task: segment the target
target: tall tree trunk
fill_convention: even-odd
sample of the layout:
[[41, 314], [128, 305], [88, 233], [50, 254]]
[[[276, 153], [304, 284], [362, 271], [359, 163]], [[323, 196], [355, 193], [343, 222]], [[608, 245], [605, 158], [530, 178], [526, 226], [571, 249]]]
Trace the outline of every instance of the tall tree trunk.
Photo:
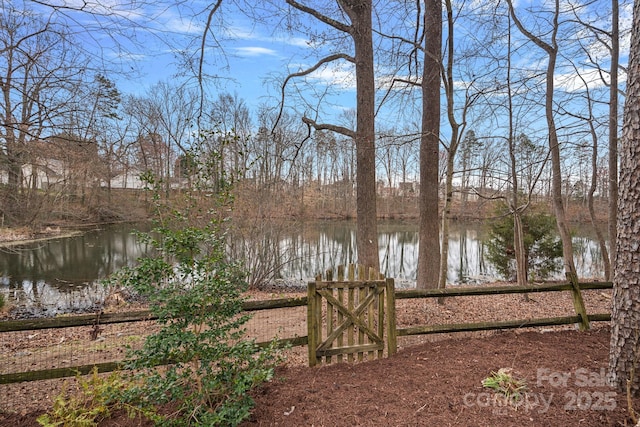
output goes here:
[[[507, 74], [506, 82], [509, 124], [508, 147], [509, 145], [509, 159], [511, 174], [511, 199], [507, 201], [511, 215], [513, 215], [514, 223], [513, 235], [514, 239], [514, 254], [516, 262], [516, 277], [518, 285], [523, 286], [527, 284], [528, 280], [528, 269], [524, 243], [524, 233], [522, 225], [522, 217], [528, 205], [520, 207], [519, 196], [520, 191], [516, 157], [514, 114], [511, 78], [512, 63], [511, 38], [511, 21], [509, 17], [508, 35]], [[528, 301], [528, 296], [524, 298]]]
[[19, 144], [13, 136], [7, 137], [7, 145], [8, 181], [8, 188], [9, 192], [16, 196], [21, 192], [22, 182], [23, 177], [22, 172], [22, 168], [23, 156]]
[[[596, 237], [603, 259], [605, 280], [611, 280], [611, 266], [609, 254], [606, 243], [606, 239], [598, 223], [594, 203], [595, 193], [597, 189], [597, 185], [598, 175], [597, 171], [598, 151], [598, 138], [593, 118], [591, 100], [589, 95], [589, 129], [592, 141], [591, 170], [591, 180], [587, 195], [587, 206], [592, 225], [596, 233]], [[617, 199], [614, 204], [617, 206]], [[617, 166], [616, 173], [617, 175]]]
[[625, 102], [620, 155], [620, 195], [618, 205], [618, 223], [611, 330], [610, 363], [609, 363], [611, 384], [624, 391], [628, 380], [635, 395], [640, 389], [640, 372], [638, 368], [638, 354], [640, 338], [640, 253], [638, 247], [638, 231], [640, 227], [640, 1], [635, 0], [628, 71], [626, 104]]
[[[556, 39], [557, 33], [559, 27], [558, 18], [560, 8], [559, 0], [555, 0], [555, 8], [554, 23], [552, 35], [551, 48], [548, 52], [549, 56], [546, 78], [545, 110], [549, 134], [549, 146], [551, 155], [553, 204], [556, 221], [562, 244], [565, 275], [574, 288], [573, 301], [576, 311], [580, 312], [579, 308], [584, 306], [578, 284], [578, 278], [573, 256], [573, 248], [572, 239], [567, 222], [563, 200], [560, 146], [554, 118], [554, 89], [555, 67], [558, 51]], [[580, 324], [581, 329], [588, 329], [588, 320], [583, 315]]]
[[[441, 249], [442, 247], [438, 287], [445, 289], [448, 270], [449, 230], [450, 215], [453, 195], [453, 177], [455, 165], [455, 159], [460, 141], [462, 130], [455, 117], [454, 110], [454, 79], [453, 75], [454, 57], [455, 52], [454, 45], [454, 21], [452, 1], [445, 0], [447, 19], [447, 49], [446, 66], [443, 67], [443, 78], [446, 96], [448, 121], [451, 128], [451, 135], [449, 145], [447, 152], [447, 167], [445, 181], [445, 195], [444, 206], [442, 214], [442, 224], [441, 228], [442, 240]], [[439, 302], [444, 301], [439, 298]]]
[[[610, 86], [609, 123], [609, 153], [608, 157], [609, 183], [608, 187], [609, 191], [608, 197], [609, 217], [608, 223], [609, 239], [609, 267], [615, 264], [616, 235], [617, 231], [618, 195], [618, 78], [619, 56], [619, 7], [618, 0], [612, 0], [611, 58], [610, 71]], [[612, 280], [612, 275], [610, 269], [606, 271], [607, 275], [606, 280]]]
[[303, 121], [317, 130], [329, 130], [340, 133], [354, 139], [356, 147], [356, 182], [357, 190], [356, 199], [357, 233], [356, 240], [359, 264], [379, 270], [379, 253], [378, 249], [375, 157], [375, 85], [372, 19], [372, 0], [336, 0], [342, 9], [349, 17], [351, 24], [347, 25], [323, 15], [317, 10], [293, 0], [286, 0], [287, 4], [350, 36], [354, 45], [354, 56], [343, 54], [335, 54], [323, 59], [315, 66], [303, 71], [288, 76], [285, 82], [292, 77], [306, 75], [315, 70], [320, 64], [330, 62], [339, 58], [349, 60], [355, 64], [356, 84], [356, 132], [337, 125], [319, 124], [304, 116]]
[[357, 116], [356, 117], [356, 174], [357, 196], [356, 202], [357, 224], [357, 234], [356, 241], [358, 252], [358, 263], [379, 270], [379, 258], [377, 228], [376, 180], [375, 165], [375, 96], [374, 59], [372, 35], [372, 0], [350, 1], [342, 0], [343, 4], [352, 21], [352, 35], [354, 43], [355, 59]]
[[556, 0], [556, 8], [555, 21], [551, 45], [551, 49], [547, 51], [549, 55], [546, 76], [545, 112], [549, 136], [548, 140], [551, 156], [552, 178], [552, 196], [554, 211], [559, 232], [563, 247], [563, 256], [565, 273], [570, 280], [576, 277], [576, 270], [573, 258], [573, 249], [571, 237], [566, 219], [565, 209], [563, 201], [561, 159], [559, 141], [554, 116], [554, 88], [555, 66], [557, 58], [558, 49], [556, 39], [558, 25], [559, 1]]
[[440, 0], [424, 0], [425, 8], [424, 22], [425, 28], [425, 50], [422, 83], [422, 131], [420, 147], [420, 183], [419, 204], [420, 216], [419, 239], [419, 256], [417, 274], [417, 287], [424, 289], [437, 287], [438, 283], [440, 266], [440, 245], [438, 205], [439, 163], [440, 96], [440, 80], [442, 29], [442, 5]]
[[443, 289], [446, 287], [446, 281], [448, 273], [449, 230], [451, 210], [453, 195], [453, 175], [454, 169], [455, 147], [458, 139], [457, 132], [457, 125], [452, 126], [452, 133], [451, 142], [447, 156], [447, 169], [445, 177], [445, 198], [442, 211], [441, 230], [442, 237], [440, 266], [439, 273], [438, 288]]

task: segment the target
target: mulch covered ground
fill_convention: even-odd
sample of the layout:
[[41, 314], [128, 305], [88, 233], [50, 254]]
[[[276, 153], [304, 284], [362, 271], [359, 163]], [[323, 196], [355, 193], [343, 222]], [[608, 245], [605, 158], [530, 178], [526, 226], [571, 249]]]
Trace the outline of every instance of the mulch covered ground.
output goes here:
[[[444, 340], [406, 348], [393, 357], [355, 365], [343, 364], [311, 368], [295, 367], [279, 369], [276, 379], [256, 392], [257, 406], [251, 420], [244, 426], [383, 426], [619, 426], [632, 425], [627, 409], [626, 396], [605, 386], [605, 373], [608, 362], [609, 340], [608, 328], [600, 328], [589, 332], [566, 331], [554, 332], [503, 332], [487, 337]], [[527, 390], [519, 402], [508, 402], [482, 386], [482, 380], [502, 368], [509, 368], [514, 378], [526, 380]]]
[[[509, 331], [476, 338], [453, 338], [407, 347], [391, 357], [357, 364], [337, 364], [314, 367], [286, 366], [279, 368], [274, 380], [255, 391], [256, 406], [252, 418], [242, 426], [533, 426], [627, 426], [632, 425], [627, 408], [626, 396], [607, 387], [603, 382], [608, 361], [609, 341], [609, 328], [600, 327], [588, 332], [570, 330], [549, 332], [531, 331]], [[525, 380], [527, 384], [526, 392], [518, 403], [505, 401], [481, 385], [482, 380], [502, 368], [509, 368], [514, 378]], [[0, 426], [37, 426], [35, 419], [39, 412], [23, 415], [0, 413]], [[105, 421], [102, 426], [132, 426], [149, 425], [121, 414], [116, 418]], [[636, 400], [634, 405], [640, 410], [640, 401]]]

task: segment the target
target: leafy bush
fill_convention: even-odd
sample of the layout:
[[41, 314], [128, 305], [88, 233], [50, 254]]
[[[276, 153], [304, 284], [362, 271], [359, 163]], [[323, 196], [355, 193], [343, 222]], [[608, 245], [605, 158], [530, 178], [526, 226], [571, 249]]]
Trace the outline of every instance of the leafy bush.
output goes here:
[[[157, 228], [156, 232], [162, 234], [163, 238], [155, 241], [158, 257], [142, 259], [137, 267], [121, 271], [119, 275], [120, 282], [148, 298], [153, 312], [162, 326], [160, 331], [148, 337], [142, 349], [131, 352], [128, 368], [139, 371], [132, 382], [139, 385], [126, 391], [125, 400], [153, 406], [171, 403], [177, 405], [173, 415], [179, 419], [164, 420], [163, 425], [236, 425], [248, 415], [253, 403], [247, 392], [256, 385], [271, 378], [273, 370], [273, 351], [262, 351], [251, 341], [243, 340], [243, 325], [249, 318], [242, 314], [243, 275], [238, 266], [224, 261], [221, 243], [215, 232], [187, 229], [171, 232]], [[180, 261], [176, 264], [168, 261], [173, 257]]]
[[237, 425], [250, 414], [253, 402], [247, 391], [272, 377], [274, 367], [278, 360], [274, 345], [262, 350], [252, 341], [244, 338], [243, 326], [250, 317], [242, 314], [243, 291], [247, 289], [246, 274], [239, 264], [227, 259], [222, 228], [224, 213], [229, 207], [228, 186], [211, 188], [207, 184], [219, 182], [206, 179], [206, 171], [214, 169], [196, 162], [197, 156], [192, 156], [193, 168], [203, 174], [193, 177], [191, 190], [183, 190], [171, 200], [164, 198], [163, 184], [148, 173], [145, 178], [154, 192], [155, 226], [152, 231], [141, 236], [154, 247], [153, 255], [140, 259], [137, 266], [120, 270], [112, 280], [146, 298], [161, 327], [159, 331], [149, 336], [141, 349], [130, 352], [127, 367], [132, 371], [131, 386], [120, 393], [119, 399], [149, 412], [154, 408], [169, 408], [169, 415], [158, 415], [157, 423], [164, 426], [218, 425], [229, 426]]
[[[553, 273], [561, 270], [562, 243], [555, 233], [555, 219], [546, 213], [530, 211], [521, 217], [524, 236], [524, 246], [528, 277], [542, 279], [547, 278]], [[499, 211], [499, 219], [491, 223], [490, 236], [486, 246], [488, 259], [503, 277], [510, 280], [515, 280], [516, 276], [514, 241], [514, 220], [512, 215]]]

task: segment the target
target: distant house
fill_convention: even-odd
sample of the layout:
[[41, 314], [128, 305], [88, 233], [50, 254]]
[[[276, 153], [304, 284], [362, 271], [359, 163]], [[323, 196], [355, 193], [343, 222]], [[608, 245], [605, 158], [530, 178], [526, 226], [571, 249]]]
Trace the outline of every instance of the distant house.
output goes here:
[[[98, 144], [91, 140], [84, 140], [76, 136], [63, 134], [53, 136], [27, 142], [24, 147], [24, 162], [21, 167], [22, 179], [21, 185], [25, 188], [62, 191], [71, 194], [84, 194], [85, 189], [98, 187], [117, 189], [132, 189], [137, 190], [144, 189], [147, 184], [140, 179], [145, 170], [141, 167], [124, 164], [113, 166], [109, 169], [105, 159], [101, 156], [98, 150]], [[170, 188], [175, 189], [185, 188], [188, 184], [188, 178], [172, 177], [169, 182]], [[0, 156], [0, 184], [8, 184], [8, 171]]]
[[101, 164], [96, 144], [92, 141], [83, 140], [77, 137], [63, 134], [29, 142], [26, 146], [26, 161], [22, 166], [23, 186], [45, 190], [52, 188], [77, 188], [89, 186], [95, 181], [100, 172]]
[[58, 186], [62, 186], [65, 182], [64, 165], [60, 160], [54, 159], [50, 159], [42, 157], [42, 158], [36, 160], [22, 166], [23, 186], [31, 188], [35, 188], [45, 190]]
[[[142, 170], [136, 167], [130, 167], [132, 168], [127, 168], [113, 176], [110, 180], [110, 188], [115, 189], [142, 189], [145, 187], [145, 183], [140, 178], [143, 173]], [[101, 187], [108, 187], [107, 183], [103, 180], [101, 183]]]

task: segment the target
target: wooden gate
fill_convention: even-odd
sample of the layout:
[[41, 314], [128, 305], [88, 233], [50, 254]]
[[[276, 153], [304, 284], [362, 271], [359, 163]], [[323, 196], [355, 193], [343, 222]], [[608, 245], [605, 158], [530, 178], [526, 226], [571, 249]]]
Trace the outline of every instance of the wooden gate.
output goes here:
[[327, 271], [325, 281], [319, 275], [315, 281], [308, 284], [308, 333], [309, 365], [313, 366], [320, 362], [331, 363], [335, 355], [337, 362], [343, 362], [346, 354], [347, 361], [382, 358], [385, 350], [385, 329], [387, 353], [394, 354], [397, 348], [396, 335], [394, 279], [386, 279], [372, 269], [367, 276], [363, 267], [350, 265], [345, 279], [345, 267], [340, 265], [335, 281], [332, 271]]

